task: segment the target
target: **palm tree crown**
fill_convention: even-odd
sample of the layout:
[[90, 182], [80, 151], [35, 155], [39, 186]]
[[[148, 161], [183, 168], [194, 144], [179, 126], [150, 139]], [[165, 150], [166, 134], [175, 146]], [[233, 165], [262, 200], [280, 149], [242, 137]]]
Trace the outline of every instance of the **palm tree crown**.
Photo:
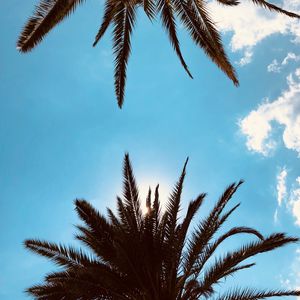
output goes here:
[[[175, 51], [182, 65], [190, 77], [192, 76], [184, 59], [180, 49], [180, 45], [177, 36], [176, 17], [178, 17], [183, 25], [187, 30], [193, 40], [226, 75], [232, 80], [235, 85], [238, 85], [238, 80], [234, 69], [227, 57], [223, 47], [220, 35], [214, 24], [209, 14], [206, 1], [202, 0], [105, 0], [104, 16], [93, 45], [97, 44], [111, 24], [113, 25], [113, 50], [115, 58], [115, 69], [114, 73], [115, 81], [115, 91], [119, 107], [122, 107], [124, 100], [124, 93], [126, 77], [126, 69], [131, 47], [131, 37], [132, 31], [136, 22], [136, 12], [138, 7], [142, 7], [149, 19], [152, 20], [159, 14], [163, 26], [166, 30], [171, 44]], [[22, 32], [17, 43], [17, 48], [22, 52], [28, 52], [41, 42], [48, 32], [66, 17], [70, 15], [85, 0], [40, 0], [32, 17], [29, 19]], [[278, 12], [294, 18], [300, 18], [300, 16], [269, 3], [264, 0], [250, 0], [255, 4], [270, 10]], [[238, 0], [215, 0], [223, 5], [232, 6], [240, 4]]]
[[[26, 292], [38, 299], [61, 299], [76, 300], [115, 299], [120, 300], [133, 299], [156, 300], [190, 300], [206, 298], [211, 299], [216, 293], [215, 287], [225, 278], [243, 269], [249, 268], [255, 264], [243, 261], [260, 253], [267, 252], [291, 243], [298, 242], [297, 238], [289, 237], [282, 233], [276, 233], [265, 237], [255, 229], [244, 227], [234, 227], [215, 238], [216, 233], [228, 218], [240, 204], [224, 212], [229, 201], [242, 182], [229, 185], [207, 217], [198, 222], [196, 228], [188, 234], [190, 224], [204, 200], [206, 194], [201, 194], [194, 200], [190, 202], [185, 216], [180, 223], [178, 219], [186, 162], [181, 175], [170, 196], [164, 213], [161, 209], [157, 185], [153, 196], [150, 189], [146, 201], [147, 213], [143, 214], [135, 180], [128, 155], [126, 155], [124, 161], [124, 185], [123, 198], [117, 198], [117, 214], [108, 208], [108, 217], [103, 216], [84, 200], [75, 200], [76, 211], [84, 224], [77, 226], [79, 232], [75, 237], [88, 248], [89, 252], [39, 240], [25, 240], [25, 246], [34, 252], [50, 259], [63, 268], [58, 271], [47, 275], [43, 284], [30, 287]], [[270, 290], [257, 291], [251, 288], [237, 288], [216, 296], [212, 299], [222, 300], [248, 300], [263, 299], [275, 296], [300, 296], [300, 291]], [[238, 234], [247, 234], [253, 236], [254, 240], [236, 250], [227, 253], [220, 258], [216, 258], [215, 251], [227, 238]]]

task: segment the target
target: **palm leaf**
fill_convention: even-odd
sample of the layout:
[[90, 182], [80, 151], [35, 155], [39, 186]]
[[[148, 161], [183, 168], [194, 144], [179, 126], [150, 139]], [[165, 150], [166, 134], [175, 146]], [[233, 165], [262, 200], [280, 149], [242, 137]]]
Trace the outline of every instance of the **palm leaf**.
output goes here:
[[70, 266], [68, 267], [77, 266], [86, 266], [92, 264], [93, 260], [89, 256], [85, 254], [80, 250], [75, 250], [74, 248], [47, 242], [38, 240], [25, 240], [24, 244], [26, 248], [40, 255], [50, 259], [56, 263], [61, 266]]
[[257, 290], [249, 288], [237, 288], [233, 290], [229, 292], [228, 292], [224, 295], [217, 297], [216, 300], [253, 300], [264, 299], [272, 297], [294, 296], [298, 296], [300, 295], [300, 291], [295, 291], [277, 290], [257, 291]]
[[279, 7], [264, 0], [251, 0], [253, 3], [262, 7], [271, 10], [269, 11], [274, 11], [280, 13], [281, 13], [290, 17], [295, 18], [300, 18], [300, 15], [283, 9]]
[[138, 190], [135, 178], [133, 172], [130, 160], [128, 154], [125, 154], [123, 172], [123, 193], [125, 205], [124, 208], [127, 212], [126, 214], [128, 222], [132, 227], [132, 233], [137, 233], [141, 228], [142, 216], [141, 207]]
[[183, 24], [187, 29], [195, 43], [202, 48], [209, 57], [222, 71], [226, 73], [228, 77], [232, 80], [235, 85], [238, 85], [238, 81], [235, 72], [226, 55], [222, 45], [221, 38], [209, 16], [208, 11], [203, 2], [199, 0], [192, 0], [188, 2], [181, 0], [174, 0], [175, 8], [177, 13], [181, 19]]
[[111, 23], [113, 22], [114, 16], [116, 12], [116, 8], [119, 7], [116, 5], [116, 1], [110, 0], [106, 0], [105, 4], [104, 15], [101, 26], [100, 27], [94, 41], [93, 46], [96, 46], [99, 41], [103, 36]]
[[217, 0], [218, 2], [224, 5], [229, 6], [235, 6], [241, 3], [237, 0]]
[[121, 109], [124, 101], [124, 91], [126, 80], [126, 72], [128, 59], [131, 51], [131, 36], [132, 30], [134, 26], [136, 14], [136, 9], [135, 5], [130, 4], [126, 2], [119, 1], [116, 5], [117, 5], [116, 12], [114, 16], [113, 44], [113, 48], [115, 56], [115, 71], [114, 75], [115, 79], [115, 90], [117, 97], [118, 104]]
[[155, 18], [156, 10], [156, 5], [155, 0], [143, 0], [142, 2], [143, 8], [146, 14], [150, 20], [154, 19]]
[[262, 240], [250, 243], [245, 245], [238, 250], [233, 252], [230, 252], [224, 257], [216, 260], [214, 264], [209, 268], [208, 268], [204, 274], [204, 278], [198, 289], [198, 293], [201, 294], [209, 295], [213, 292], [212, 286], [218, 283], [220, 279], [225, 277], [231, 269], [236, 267], [240, 263], [249, 258], [260, 253], [271, 251], [275, 249], [283, 246], [290, 243], [294, 243], [298, 241], [299, 238], [287, 237], [282, 233], [277, 233], [270, 236]]
[[163, 25], [167, 31], [171, 43], [182, 65], [190, 77], [193, 78], [183, 57], [180, 48], [179, 42], [177, 36], [176, 23], [172, 5], [171, 4], [169, 0], [158, 0], [158, 9], [161, 13], [161, 16]]
[[86, 0], [41, 0], [37, 6], [33, 16], [29, 19], [22, 32], [17, 43], [17, 48], [22, 52], [28, 52], [44, 39], [45, 35], [54, 27], [73, 12], [79, 4], [83, 3]]

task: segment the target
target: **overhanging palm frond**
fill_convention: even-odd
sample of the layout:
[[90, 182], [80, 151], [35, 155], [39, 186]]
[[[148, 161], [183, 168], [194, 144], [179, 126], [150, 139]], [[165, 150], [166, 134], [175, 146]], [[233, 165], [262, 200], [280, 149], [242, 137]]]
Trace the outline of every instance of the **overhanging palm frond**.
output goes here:
[[117, 4], [116, 12], [114, 16], [113, 44], [113, 48], [115, 56], [115, 71], [114, 75], [115, 79], [115, 90], [119, 107], [121, 108], [123, 104], [124, 100], [124, 92], [126, 80], [126, 72], [128, 59], [131, 51], [131, 37], [133, 26], [134, 28], [136, 13], [136, 6], [129, 3], [129, 1], [119, 1]]
[[95, 38], [93, 45], [95, 47], [100, 40], [103, 36], [111, 23], [112, 23], [118, 6], [116, 2], [117, 1], [109, 0], [105, 1], [104, 16], [102, 22], [102, 23]]
[[262, 7], [278, 13], [281, 13], [290, 17], [295, 18], [300, 18], [300, 15], [283, 9], [275, 5], [264, 0], [251, 0], [253, 3]]
[[47, 33], [60, 22], [74, 11], [78, 5], [84, 2], [86, 0], [41, 0], [37, 6], [33, 16], [29, 19], [22, 32], [17, 43], [17, 48], [22, 52], [27, 52], [33, 49], [37, 44], [41, 42]]
[[240, 4], [240, 2], [236, 0], [217, 0], [218, 2], [224, 5], [229, 6], [235, 6], [239, 4]]
[[[101, 24], [94, 41], [93, 46], [97, 44], [107, 30], [110, 25], [113, 25], [113, 46], [115, 70], [114, 69], [115, 91], [119, 107], [122, 107], [124, 100], [127, 65], [131, 50], [131, 36], [135, 23], [137, 7], [142, 7], [145, 13], [150, 20], [154, 20], [158, 13], [161, 15], [162, 23], [168, 33], [169, 39], [183, 67], [192, 79], [192, 76], [181, 52], [179, 41], [177, 36], [176, 17], [178, 16], [181, 22], [189, 33], [192, 39], [205, 53], [227, 76], [237, 86], [239, 84], [236, 73], [227, 56], [223, 46], [221, 36], [209, 14], [206, 1], [201, 0], [104, 0], [104, 16]], [[28, 52], [43, 40], [46, 34], [76, 9], [79, 4], [85, 2], [85, 0], [40, 0], [32, 17], [29, 19], [19, 37], [17, 44], [17, 48], [22, 52]], [[264, 0], [249, 0], [255, 4], [275, 12], [281, 13], [293, 18], [300, 18], [299, 14], [294, 13], [281, 8]], [[226, 6], [234, 6], [239, 4], [239, 0], [216, 0]]]
[[170, 1], [162, 0], [158, 0], [158, 10], [160, 11], [163, 25], [165, 28], [168, 34], [171, 43], [182, 65], [190, 77], [193, 78], [192, 74], [191, 74], [185, 61], [182, 55], [179, 43], [177, 36], [176, 23], [175, 16], [173, 10], [173, 8]]
[[220, 35], [211, 19], [210, 19], [208, 11], [203, 1], [199, 0], [192, 0], [187, 3], [187, 2], [179, 0], [174, 0], [176, 10], [182, 22], [187, 29], [195, 43], [202, 48], [209, 57], [222, 71], [226, 73], [228, 77], [232, 80], [235, 85], [238, 85], [237, 77], [234, 69], [230, 63], [224, 51]]
[[155, 18], [156, 12], [156, 1], [154, 0], [142, 0], [142, 5], [145, 12], [149, 19], [152, 20]]
[[281, 290], [273, 290], [259, 291], [254, 289], [248, 288], [236, 288], [236, 289], [216, 298], [216, 300], [253, 300], [264, 299], [272, 297], [294, 296], [299, 296], [300, 292], [295, 291]]

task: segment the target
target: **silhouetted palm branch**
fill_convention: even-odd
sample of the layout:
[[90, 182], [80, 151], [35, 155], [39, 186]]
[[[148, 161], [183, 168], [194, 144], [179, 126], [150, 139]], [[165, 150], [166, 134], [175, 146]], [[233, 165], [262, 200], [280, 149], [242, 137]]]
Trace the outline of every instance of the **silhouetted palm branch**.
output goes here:
[[268, 298], [272, 297], [293, 296], [297, 296], [298, 294], [297, 292], [289, 291], [290, 292], [278, 290], [264, 291], [258, 291], [254, 289], [248, 288], [244, 289], [240, 288], [241, 289], [236, 289], [221, 296], [215, 299], [218, 300], [255, 300]]
[[170, 41], [175, 50], [176, 53], [182, 65], [190, 77], [193, 78], [183, 57], [181, 52], [176, 30], [176, 22], [173, 7], [170, 1], [160, 0], [158, 0], [158, 8], [161, 13], [162, 22], [168, 33]]
[[[84, 200], [75, 200], [75, 210], [84, 224], [77, 226], [79, 232], [75, 237], [87, 247], [87, 251], [38, 240], [27, 240], [24, 245], [30, 250], [53, 261], [60, 266], [60, 270], [46, 275], [44, 283], [30, 288], [26, 291], [36, 299], [71, 300], [93, 300], [97, 299], [126, 300], [130, 299], [159, 300], [195, 300], [201, 297], [211, 298], [216, 292], [215, 287], [222, 279], [253, 266], [254, 262], [248, 262], [248, 259], [258, 254], [271, 251], [291, 243], [298, 242], [297, 238], [289, 237], [282, 233], [276, 233], [265, 237], [255, 229], [247, 227], [234, 227], [215, 237], [220, 228], [239, 205], [235, 206], [226, 212], [223, 211], [241, 183], [231, 184], [225, 191], [207, 217], [201, 221], [195, 220], [197, 227], [192, 232], [188, 233], [192, 221], [204, 200], [206, 194], [201, 194], [189, 204], [186, 215], [180, 223], [178, 216], [187, 162], [186, 160], [182, 173], [171, 194], [165, 212], [161, 211], [157, 185], [153, 200], [150, 188], [146, 200], [147, 213], [141, 213], [138, 191], [128, 154], [125, 155], [123, 170], [124, 183], [123, 198], [117, 198], [117, 214], [108, 209], [108, 218], [102, 215]], [[242, 289], [238, 288], [230, 291], [213, 299], [222, 300], [255, 300], [278, 296], [300, 296], [300, 291], [267, 290], [263, 292], [248, 288]], [[215, 256], [215, 250], [228, 238], [239, 234], [251, 235], [254, 239], [237, 249], [220, 256]]]
[[[222, 43], [220, 35], [213, 21], [210, 17], [204, 0], [106, 0], [104, 6], [104, 15], [102, 23], [95, 38], [93, 45], [94, 46], [98, 43], [110, 25], [113, 25], [113, 49], [115, 57], [115, 90], [119, 107], [122, 107], [124, 100], [124, 94], [126, 79], [126, 70], [130, 52], [130, 40], [136, 17], [136, 10], [140, 5], [150, 20], [154, 19], [159, 12], [161, 14], [162, 22], [168, 34], [171, 43], [182, 65], [190, 77], [193, 78], [191, 74], [181, 52], [176, 27], [176, 16], [178, 16], [184, 26], [185, 26], [193, 40], [226, 75], [232, 80], [235, 85], [238, 85], [238, 80], [234, 69], [226, 55]], [[28, 21], [19, 37], [17, 48], [22, 52], [28, 52], [40, 42], [41, 42], [47, 33], [67, 16], [75, 10], [77, 6], [86, 0], [40, 0], [33, 15]], [[279, 7], [264, 0], [252, 0], [253, 3], [269, 10], [281, 13], [294, 18], [300, 18], [298, 14], [287, 11]], [[216, 0], [220, 3], [229, 6], [234, 6], [239, 4], [239, 0]]]
[[131, 49], [131, 35], [133, 27], [135, 22], [136, 6], [130, 5], [129, 1], [118, 1], [117, 6], [113, 21], [114, 22], [113, 39], [113, 46], [115, 57], [115, 90], [117, 97], [118, 104], [121, 109], [124, 99], [124, 91], [126, 80], [126, 72], [127, 64]]
[[29, 19], [21, 34], [17, 43], [17, 48], [23, 52], [27, 52], [31, 50], [39, 43], [40, 43], [48, 32], [66, 17], [70, 15], [76, 8], [80, 4], [86, 0], [41, 0], [37, 6], [33, 16]]

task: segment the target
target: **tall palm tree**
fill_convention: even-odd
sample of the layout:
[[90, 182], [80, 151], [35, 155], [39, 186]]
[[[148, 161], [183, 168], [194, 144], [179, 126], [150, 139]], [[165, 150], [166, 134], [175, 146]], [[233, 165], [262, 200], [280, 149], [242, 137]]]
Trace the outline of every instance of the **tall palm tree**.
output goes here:
[[[113, 25], [113, 50], [115, 58], [115, 70], [114, 74], [115, 80], [115, 91], [119, 107], [122, 107], [124, 99], [124, 92], [126, 77], [126, 68], [131, 49], [131, 37], [132, 31], [136, 22], [136, 13], [138, 6], [142, 8], [151, 21], [159, 14], [163, 26], [166, 30], [171, 44], [175, 51], [182, 65], [190, 77], [192, 76], [184, 59], [180, 49], [180, 45], [177, 36], [176, 17], [178, 17], [183, 25], [187, 30], [193, 40], [226, 75], [232, 80], [235, 85], [238, 85], [238, 80], [234, 69], [228, 59], [223, 47], [220, 35], [209, 13], [206, 1], [202, 0], [105, 0], [104, 16], [93, 45], [97, 44], [111, 24]], [[46, 34], [66, 17], [70, 15], [85, 0], [40, 0], [32, 17], [29, 19], [22, 32], [17, 43], [17, 48], [22, 52], [27, 52], [33, 49], [36, 45], [42, 41]], [[290, 17], [296, 18], [300, 18], [298, 14], [293, 13], [271, 4], [264, 0], [250, 0], [255, 4], [276, 12], [282, 13]], [[232, 6], [240, 4], [238, 0], [215, 0], [224, 5]]]
[[[117, 198], [117, 214], [108, 208], [108, 218], [96, 211], [86, 200], [75, 200], [76, 211], [84, 224], [77, 226], [79, 232], [75, 237], [88, 248], [89, 252], [40, 240], [25, 240], [25, 246], [30, 250], [51, 260], [61, 267], [58, 271], [47, 275], [43, 284], [30, 287], [26, 292], [38, 299], [53, 299], [84, 300], [107, 299], [125, 300], [132, 299], [155, 300], [190, 300], [206, 298], [212, 299], [216, 291], [215, 287], [225, 278], [241, 270], [252, 267], [254, 263], [244, 261], [260, 253], [267, 252], [291, 243], [297, 242], [298, 238], [286, 236], [283, 232], [264, 236], [255, 229], [244, 227], [235, 227], [216, 237], [217, 232], [229, 217], [237, 208], [239, 204], [224, 212], [225, 207], [242, 182], [231, 184], [225, 191], [207, 217], [197, 222], [197, 227], [188, 234], [191, 223], [204, 200], [206, 194], [201, 194], [189, 204], [185, 217], [179, 223], [178, 216], [180, 208], [181, 196], [186, 169], [186, 162], [180, 177], [173, 190], [167, 203], [165, 213], [161, 209], [158, 187], [156, 187], [153, 198], [150, 188], [146, 201], [147, 213], [142, 213], [137, 187], [128, 155], [124, 157], [124, 183], [123, 198]], [[259, 291], [252, 288], [237, 288], [214, 297], [218, 300], [248, 300], [263, 299], [275, 296], [300, 296], [300, 291], [272, 290]], [[215, 253], [222, 243], [230, 237], [239, 234], [247, 234], [253, 236], [253, 240], [236, 250], [228, 252], [221, 257], [216, 257]]]

